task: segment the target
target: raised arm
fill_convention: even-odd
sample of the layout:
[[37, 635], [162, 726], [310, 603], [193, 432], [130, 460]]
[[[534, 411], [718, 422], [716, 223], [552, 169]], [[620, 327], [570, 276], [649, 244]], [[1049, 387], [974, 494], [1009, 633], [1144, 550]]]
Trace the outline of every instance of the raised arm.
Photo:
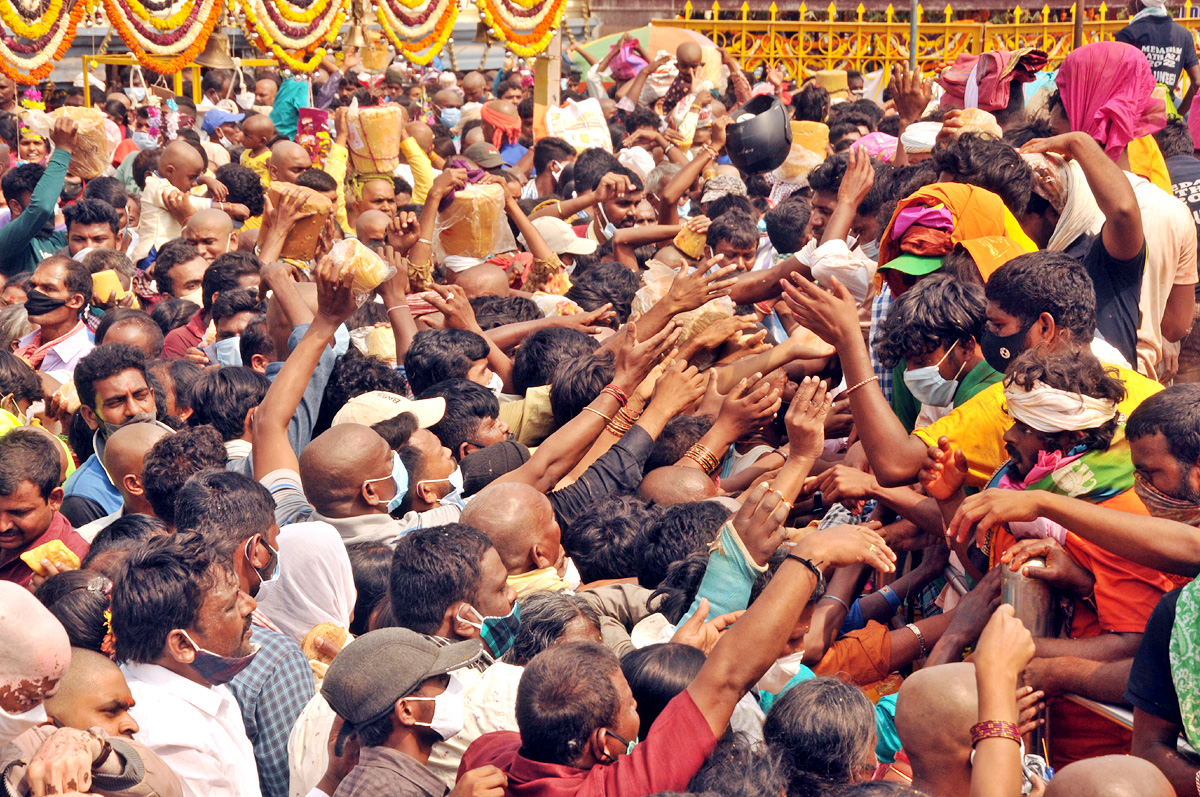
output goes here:
[[1022, 767], [1020, 739], [1016, 734], [1019, 721], [1016, 694], [1019, 677], [1033, 655], [1033, 640], [1029, 632], [1014, 615], [1011, 606], [1004, 605], [998, 608], [981, 635], [975, 655], [979, 722], [1002, 723], [1013, 736], [990, 736], [975, 743], [970, 797], [1011, 797], [1022, 792]]

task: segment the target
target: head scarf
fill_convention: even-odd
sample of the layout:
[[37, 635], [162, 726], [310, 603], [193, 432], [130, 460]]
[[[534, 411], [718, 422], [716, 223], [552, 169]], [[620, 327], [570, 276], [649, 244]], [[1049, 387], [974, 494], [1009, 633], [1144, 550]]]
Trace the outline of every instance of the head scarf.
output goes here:
[[907, 153], [914, 154], [930, 152], [936, 142], [936, 138], [942, 127], [941, 122], [918, 122], [907, 127], [900, 137]]
[[281, 631], [300, 642], [314, 625], [328, 622], [348, 629], [357, 596], [350, 564], [344, 543], [335, 529], [324, 522], [291, 523], [281, 529], [278, 538], [280, 577], [263, 585], [257, 597], [259, 608]]
[[0, 714], [21, 714], [36, 708], [65, 672], [70, 662], [70, 641], [61, 623], [26, 589], [12, 582], [0, 581], [0, 638], [5, 642], [0, 647], [0, 694], [5, 696], [0, 703]]
[[936, 81], [945, 90], [940, 103], [943, 109], [960, 108], [978, 108], [985, 111], [1004, 110], [1008, 105], [1013, 84], [1020, 85], [1031, 81], [1047, 62], [1047, 55], [1044, 51], [1028, 47], [1013, 51], [995, 50], [978, 56], [967, 53], [959, 54], [953, 65], [944, 69]]
[[1047, 201], [1059, 214], [1059, 220], [1046, 248], [1051, 251], [1063, 251], [1083, 234], [1097, 234], [1103, 225], [1104, 217], [1097, 204], [1080, 166], [1074, 161], [1068, 162], [1057, 154], [1022, 154], [1034, 175], [1033, 192]]
[[865, 149], [870, 156], [884, 162], [891, 162], [895, 155], [897, 143], [897, 137], [881, 132], [873, 132], [859, 139], [851, 144], [851, 149]]
[[1156, 84], [1146, 57], [1139, 48], [1121, 42], [1111, 41], [1090, 44], [1069, 53], [1059, 69], [1056, 82], [1072, 130], [1085, 132], [1096, 140], [1114, 161], [1133, 139], [1152, 134], [1162, 128], [1166, 121], [1164, 102], [1152, 96]]
[[480, 111], [481, 120], [492, 125], [494, 129], [492, 144], [500, 149], [507, 143], [515, 143], [520, 136], [521, 128], [521, 121], [519, 117], [515, 117], [504, 114], [485, 104]]
[[1079, 431], [1101, 427], [1117, 415], [1118, 404], [1114, 401], [1054, 388], [1040, 381], [1035, 381], [1031, 388], [1027, 389], [1012, 382], [1005, 385], [1004, 392], [1008, 412], [1014, 420], [1042, 433], [1053, 434], [1066, 431]]

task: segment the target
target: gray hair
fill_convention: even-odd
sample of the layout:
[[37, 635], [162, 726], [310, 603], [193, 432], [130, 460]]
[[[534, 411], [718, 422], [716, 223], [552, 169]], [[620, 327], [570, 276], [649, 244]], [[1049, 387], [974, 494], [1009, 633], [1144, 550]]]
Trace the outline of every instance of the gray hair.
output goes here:
[[520, 599], [521, 625], [511, 649], [503, 659], [506, 663], [522, 667], [535, 656], [555, 644], [561, 637], [569, 624], [579, 618], [584, 619], [599, 631], [600, 623], [598, 613], [585, 600], [575, 595], [562, 592], [537, 592]]
[[33, 331], [35, 327], [29, 320], [23, 304], [16, 304], [0, 308], [0, 345], [7, 351], [11, 351], [13, 343]]

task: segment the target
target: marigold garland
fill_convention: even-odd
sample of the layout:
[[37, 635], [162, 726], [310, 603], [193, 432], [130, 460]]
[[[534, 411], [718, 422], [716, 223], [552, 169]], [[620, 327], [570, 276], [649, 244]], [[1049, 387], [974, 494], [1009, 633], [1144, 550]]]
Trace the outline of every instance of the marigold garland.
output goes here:
[[44, 13], [32, 23], [28, 23], [26, 19], [20, 12], [24, 10], [15, 3], [0, 2], [0, 18], [4, 23], [16, 36], [31, 40], [36, 40], [46, 35], [60, 19], [64, 5], [63, 0], [51, 0]]
[[[210, 36], [219, 23], [223, 5], [215, 0], [195, 0], [186, 3], [165, 19], [160, 19], [144, 8], [138, 0], [132, 0], [132, 6], [125, 0], [102, 0], [111, 25], [115, 29], [138, 62], [150, 70], [162, 74], [174, 74], [193, 62], [203, 50]], [[181, 20], [174, 28], [167, 30], [157, 23]], [[146, 28], [145, 22], [151, 22], [152, 28]]]
[[[56, 62], [65, 56], [75, 37], [79, 23], [90, 9], [89, 0], [76, 0], [69, 13], [60, 12], [46, 33], [39, 37], [30, 45], [21, 45], [10, 36], [0, 33], [0, 71], [15, 82], [24, 85], [35, 85], [52, 72]], [[0, 0], [0, 9], [8, 3]]]
[[456, 0], [428, 0], [423, 5], [412, 5], [404, 0], [397, 0], [403, 7], [417, 13], [411, 17], [392, 5], [391, 0], [379, 0], [376, 7], [376, 15], [384, 33], [400, 53], [410, 62], [419, 65], [427, 65], [439, 54], [452, 34], [459, 10]]
[[[311, 7], [299, 12], [290, 9], [287, 0], [240, 0], [247, 25], [247, 31], [260, 49], [271, 52], [288, 68], [298, 72], [312, 72], [318, 67], [327, 53], [326, 46], [335, 40], [347, 14], [348, 0], [319, 0]], [[306, 29], [298, 29], [287, 24], [287, 20], [296, 21], [306, 25]]]
[[510, 12], [507, 0], [477, 0], [477, 4], [493, 35], [504, 43], [509, 50], [522, 57], [531, 57], [541, 54], [549, 46], [555, 31], [560, 25], [566, 5], [565, 0], [543, 0], [539, 5], [527, 6], [520, 0], [516, 0], [518, 6], [533, 13]]

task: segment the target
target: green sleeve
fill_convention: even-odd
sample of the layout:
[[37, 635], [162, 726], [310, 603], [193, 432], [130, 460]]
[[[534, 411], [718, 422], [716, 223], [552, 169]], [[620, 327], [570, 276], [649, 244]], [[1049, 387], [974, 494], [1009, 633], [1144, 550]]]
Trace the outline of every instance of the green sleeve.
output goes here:
[[906, 369], [906, 362], [902, 360], [893, 368], [892, 391], [892, 408], [907, 432], [912, 433], [921, 410], [921, 403], [916, 400], [908, 389], [904, 379], [904, 373]]
[[8, 262], [16, 262], [30, 242], [45, 226], [47, 221], [53, 217], [57, 200], [61, 194], [71, 154], [60, 149], [53, 152], [42, 176], [32, 192], [30, 203], [20, 215], [0, 230], [0, 251], [14, 255]]

